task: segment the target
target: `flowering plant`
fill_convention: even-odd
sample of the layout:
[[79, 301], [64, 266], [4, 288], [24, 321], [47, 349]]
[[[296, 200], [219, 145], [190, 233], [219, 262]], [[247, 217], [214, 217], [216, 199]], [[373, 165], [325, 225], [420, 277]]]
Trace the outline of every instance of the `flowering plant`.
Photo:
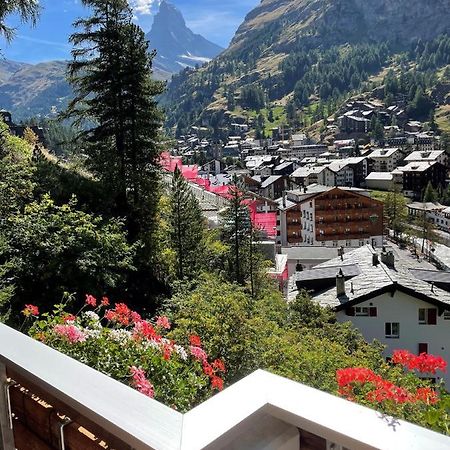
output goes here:
[[[441, 384], [431, 384], [429, 380], [418, 378], [412, 371], [416, 371], [424, 375], [435, 374], [439, 371], [446, 371], [447, 364], [442, 357], [424, 353], [415, 355], [406, 350], [394, 350], [391, 361], [392, 365], [386, 365], [383, 375], [377, 374], [372, 370], [364, 367], [351, 367], [337, 370], [336, 375], [339, 395], [351, 401], [355, 401], [379, 409], [389, 414], [413, 420], [424, 425], [432, 426], [439, 431], [449, 432], [450, 414], [450, 398]], [[411, 372], [404, 376], [404, 370]]]
[[30, 305], [26, 305], [23, 313], [27, 319], [31, 316], [36, 319], [29, 331], [30, 336], [136, 389], [145, 395], [156, 399], [178, 410], [186, 411], [207, 398], [216, 390], [223, 389], [223, 376], [226, 367], [221, 359], [211, 361], [202, 346], [200, 338], [196, 335], [186, 336], [185, 342], [179, 343], [165, 337], [171, 328], [170, 320], [164, 316], [157, 317], [152, 320], [146, 320], [124, 303], [116, 303], [111, 308], [109, 299], [105, 297], [100, 301], [91, 295], [87, 295], [85, 304], [77, 314], [70, 314], [65, 310], [70, 299], [55, 307], [52, 313], [44, 313], [37, 317], [39, 312]]

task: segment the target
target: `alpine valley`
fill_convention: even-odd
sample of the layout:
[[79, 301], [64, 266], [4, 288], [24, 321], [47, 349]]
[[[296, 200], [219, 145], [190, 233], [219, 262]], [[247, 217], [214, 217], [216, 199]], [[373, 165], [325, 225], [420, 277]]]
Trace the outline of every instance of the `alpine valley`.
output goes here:
[[[53, 116], [65, 107], [72, 94], [72, 90], [66, 80], [66, 61], [52, 61], [36, 64], [29, 64], [2, 59], [0, 63], [0, 107], [12, 112], [15, 119], [25, 119], [34, 116]], [[168, 80], [176, 73], [188, 67], [200, 66], [208, 62], [222, 51], [221, 47], [194, 33], [187, 27], [180, 11], [168, 2], [164, 1], [160, 4], [159, 11], [155, 16], [151, 31], [147, 34], [150, 50], [156, 49], [157, 54], [153, 62], [154, 78], [161, 80]]]
[[261, 4], [249, 13], [237, 31], [228, 49], [208, 64], [197, 70], [187, 69], [174, 77], [163, 99], [168, 116], [168, 127], [183, 135], [193, 124], [207, 127], [215, 136], [220, 136], [231, 122], [259, 120], [259, 131], [287, 122], [295, 127], [310, 125], [333, 114], [349, 96], [379, 89], [377, 95], [388, 103], [392, 96], [405, 95], [405, 106], [414, 107], [411, 103], [419, 89], [421, 94], [429, 99], [436, 95], [438, 107], [449, 101], [449, 87], [442, 70], [450, 61], [450, 40], [449, 35], [450, 9], [448, 0], [435, 0], [427, 2], [420, 0], [262, 0]]

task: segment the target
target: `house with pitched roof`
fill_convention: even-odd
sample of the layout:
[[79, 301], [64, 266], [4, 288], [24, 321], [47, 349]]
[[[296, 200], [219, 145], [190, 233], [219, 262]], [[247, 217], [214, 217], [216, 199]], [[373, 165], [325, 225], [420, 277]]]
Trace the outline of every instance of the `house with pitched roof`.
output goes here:
[[[414, 268], [419, 267], [412, 261], [401, 257], [393, 250], [384, 249], [381, 253], [368, 245], [345, 253], [341, 256], [316, 266], [310, 271], [296, 272], [290, 285], [292, 289], [289, 296], [292, 300], [301, 289], [306, 289], [311, 292], [313, 301], [334, 311], [338, 321], [344, 322], [349, 321], [360, 331], [368, 342], [376, 340], [386, 346], [384, 353], [388, 359], [396, 349], [405, 349], [417, 354], [425, 352], [442, 356], [446, 361], [450, 360], [450, 293], [436, 286], [434, 282], [424, 281]], [[448, 388], [450, 385], [450, 373], [443, 376]]]

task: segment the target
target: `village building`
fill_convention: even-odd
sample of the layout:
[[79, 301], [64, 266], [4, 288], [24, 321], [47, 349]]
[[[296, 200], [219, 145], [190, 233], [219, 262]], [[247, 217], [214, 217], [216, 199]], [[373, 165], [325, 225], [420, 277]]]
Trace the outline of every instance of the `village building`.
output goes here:
[[[297, 272], [294, 276], [291, 285], [294, 290], [289, 295], [293, 299], [302, 288], [312, 292], [312, 300], [324, 307], [332, 308], [335, 312], [338, 321], [345, 322], [350, 321], [363, 335], [368, 342], [376, 340], [385, 345], [384, 356], [389, 359], [395, 349], [406, 349], [415, 354], [425, 352], [442, 356], [446, 360], [450, 360], [450, 293], [416, 277], [417, 273], [412, 270], [421, 266], [397, 255], [391, 250], [384, 249], [381, 253], [369, 245], [344, 253], [341, 256], [319, 265], [308, 271]], [[446, 373], [443, 378], [448, 385], [450, 381], [450, 374]], [[430, 379], [437, 375], [429, 374]]]
[[372, 170], [375, 172], [390, 172], [395, 169], [404, 157], [403, 152], [398, 148], [379, 148], [372, 151], [368, 156], [373, 162]]
[[377, 246], [383, 245], [383, 204], [371, 198], [368, 192], [361, 189], [349, 188], [334, 188], [318, 185], [311, 185], [299, 190], [289, 191], [284, 194], [282, 198], [278, 199], [277, 242], [283, 246], [299, 246], [358, 247], [367, 243]]
[[403, 173], [403, 192], [409, 197], [421, 200], [424, 190], [430, 182], [434, 188], [437, 188], [445, 186], [447, 175], [447, 167], [436, 161], [422, 161], [416, 162], [414, 161], [409, 163], [405, 166], [397, 168]]

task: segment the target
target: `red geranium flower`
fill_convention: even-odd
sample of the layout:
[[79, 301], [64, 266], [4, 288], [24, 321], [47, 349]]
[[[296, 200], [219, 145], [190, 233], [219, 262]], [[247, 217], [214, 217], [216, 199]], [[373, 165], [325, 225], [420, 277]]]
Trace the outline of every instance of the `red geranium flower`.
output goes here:
[[22, 314], [26, 317], [33, 316], [38, 316], [39, 314], [39, 310], [37, 306], [30, 304], [26, 304], [24, 310], [22, 310]]
[[95, 297], [89, 294], [86, 294], [86, 298], [85, 302], [88, 306], [89, 305], [93, 307], [96, 307], [97, 301]]
[[224, 386], [223, 380], [222, 378], [215, 376], [213, 376], [211, 380], [211, 385], [212, 389], [216, 389], [220, 391], [223, 390], [223, 384]]
[[190, 345], [197, 347], [201, 347], [202, 344], [201, 341], [200, 337], [197, 335], [194, 334], [189, 337], [190, 343]]

